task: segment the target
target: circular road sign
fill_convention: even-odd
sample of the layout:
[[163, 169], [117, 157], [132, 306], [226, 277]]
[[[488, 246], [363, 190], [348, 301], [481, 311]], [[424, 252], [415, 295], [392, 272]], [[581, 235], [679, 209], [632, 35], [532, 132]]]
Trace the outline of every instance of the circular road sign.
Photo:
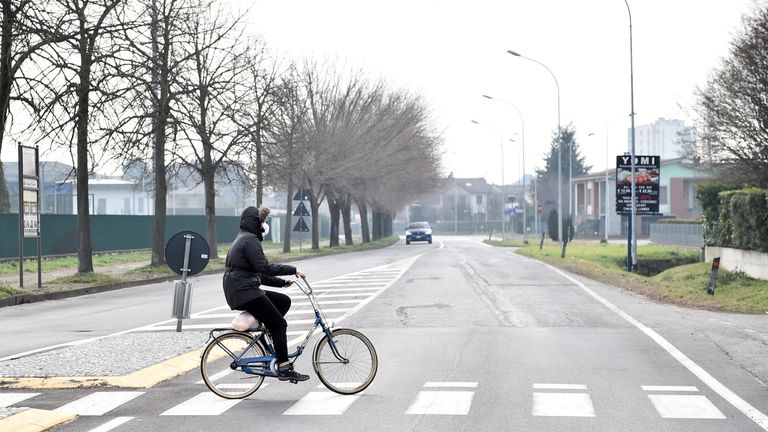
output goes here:
[[187, 236], [192, 236], [191, 240], [187, 276], [191, 276], [199, 273], [208, 265], [210, 249], [208, 244], [202, 235], [192, 231], [183, 231], [176, 234], [169, 239], [165, 248], [165, 256], [166, 262], [171, 270], [180, 275], [183, 273], [185, 249]]

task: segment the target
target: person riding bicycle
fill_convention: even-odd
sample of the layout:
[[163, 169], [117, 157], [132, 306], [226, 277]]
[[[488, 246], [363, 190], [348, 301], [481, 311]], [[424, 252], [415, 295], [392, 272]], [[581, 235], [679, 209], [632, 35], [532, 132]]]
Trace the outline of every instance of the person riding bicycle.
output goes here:
[[226, 269], [223, 278], [223, 287], [227, 303], [232, 310], [245, 310], [265, 325], [272, 337], [277, 357], [278, 367], [278, 379], [282, 381], [303, 381], [309, 379], [308, 375], [301, 374], [293, 369], [293, 364], [289, 361], [287, 343], [287, 323], [284, 317], [291, 305], [290, 297], [279, 292], [261, 290], [260, 285], [288, 287], [292, 282], [276, 277], [282, 275], [294, 275], [305, 278], [304, 273], [289, 265], [269, 263], [262, 248], [264, 225], [271, 209], [264, 206], [257, 208], [249, 205], [242, 213], [240, 221], [240, 231], [234, 240], [227, 254], [225, 262]]

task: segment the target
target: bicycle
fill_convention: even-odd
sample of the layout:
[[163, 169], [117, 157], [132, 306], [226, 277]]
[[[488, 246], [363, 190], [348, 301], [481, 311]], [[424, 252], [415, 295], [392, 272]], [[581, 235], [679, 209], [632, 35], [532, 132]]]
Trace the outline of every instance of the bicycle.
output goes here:
[[[276, 378], [278, 374], [276, 353], [269, 333], [262, 323], [241, 332], [230, 328], [217, 328], [210, 331], [208, 340], [201, 354], [200, 368], [203, 380], [209, 389], [220, 397], [228, 399], [240, 399], [250, 396], [258, 390], [265, 378]], [[316, 342], [313, 352], [312, 363], [315, 374], [327, 388], [339, 394], [348, 395], [359, 393], [371, 384], [377, 372], [378, 360], [375, 348], [368, 338], [359, 331], [347, 328], [333, 328], [329, 325], [308, 281], [304, 278], [293, 281], [308, 298], [314, 310], [315, 319], [304, 339], [288, 357], [294, 363], [303, 352], [313, 334], [320, 326], [323, 336]]]

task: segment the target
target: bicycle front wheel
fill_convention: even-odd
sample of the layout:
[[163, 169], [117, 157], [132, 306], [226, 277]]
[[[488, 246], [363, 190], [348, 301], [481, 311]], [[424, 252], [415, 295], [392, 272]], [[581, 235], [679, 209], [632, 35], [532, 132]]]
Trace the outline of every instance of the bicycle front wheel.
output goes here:
[[[241, 399], [249, 396], [258, 390], [265, 376], [246, 373], [240, 367], [235, 364], [236, 356], [241, 358], [260, 357], [265, 356], [263, 347], [257, 342], [248, 348], [254, 338], [249, 334], [240, 332], [229, 332], [216, 337], [205, 347], [201, 357], [201, 363], [200, 368], [203, 379], [208, 388], [214, 393], [223, 398], [232, 399]], [[253, 369], [268, 368], [268, 364], [251, 367]]]
[[326, 334], [316, 345], [313, 356], [313, 367], [318, 377], [327, 388], [337, 393], [346, 395], [359, 393], [369, 386], [376, 375], [378, 364], [377, 354], [373, 345], [368, 338], [358, 331], [350, 329], [334, 329], [332, 333], [335, 353]]

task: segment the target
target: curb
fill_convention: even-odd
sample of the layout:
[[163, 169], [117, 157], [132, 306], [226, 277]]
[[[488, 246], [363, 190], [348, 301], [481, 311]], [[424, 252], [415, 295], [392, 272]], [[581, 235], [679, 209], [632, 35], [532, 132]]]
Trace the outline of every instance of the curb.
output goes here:
[[[28, 293], [11, 296], [0, 299], [0, 308], [9, 306], [13, 306], [48, 300], [54, 300], [67, 298], [110, 291], [119, 289], [170, 281], [174, 280], [177, 276], [164, 276], [164, 277], [133, 281], [122, 282], [114, 284], [104, 285], [99, 285], [69, 290], [41, 293]], [[281, 259], [270, 260], [272, 262], [277, 263], [299, 261], [326, 256], [379, 249], [391, 246], [399, 241], [399, 238], [387, 244], [364, 247], [349, 250], [322, 252], [310, 255]], [[225, 268], [215, 269], [216, 270], [203, 271], [198, 275], [207, 275], [223, 273]]]
[[123, 376], [61, 377], [15, 377], [0, 378], [0, 388], [7, 389], [64, 389], [102, 387], [138, 388], [150, 388], [162, 382], [176, 377], [193, 370], [199, 367], [201, 349], [197, 349]]
[[76, 417], [74, 414], [54, 411], [35, 409], [27, 409], [0, 420], [0, 432], [40, 432], [71, 421]]

